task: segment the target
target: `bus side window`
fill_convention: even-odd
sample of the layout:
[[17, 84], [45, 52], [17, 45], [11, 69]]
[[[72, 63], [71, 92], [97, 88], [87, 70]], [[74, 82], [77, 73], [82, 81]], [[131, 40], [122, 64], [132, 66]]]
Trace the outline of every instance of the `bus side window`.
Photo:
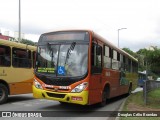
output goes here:
[[119, 68], [118, 56], [118, 52], [115, 50], [113, 50], [113, 54], [112, 65], [112, 69], [118, 70]]
[[31, 58], [31, 51], [30, 50], [26, 50], [17, 48], [13, 48], [12, 52], [13, 52], [12, 56], [13, 54], [13, 58], [12, 62], [13, 60], [12, 64], [13, 62], [13, 67], [27, 68], [31, 68], [31, 63], [32, 65]]
[[92, 47], [91, 60], [92, 69], [92, 73], [101, 73], [102, 71], [102, 47], [101, 46], [94, 43], [92, 43]]
[[109, 46], [104, 46], [104, 58], [103, 56], [104, 62], [104, 67], [107, 68], [111, 68], [111, 64], [112, 66], [111, 61], [111, 48], [107, 47]]
[[128, 73], [129, 71], [129, 66], [128, 63], [129, 65], [129, 60], [126, 56], [125, 59], [125, 69]]
[[132, 72], [132, 63], [131, 59], [128, 59], [128, 71], [131, 72]]
[[120, 65], [119, 66], [121, 71], [124, 71], [124, 62], [123, 61], [124, 57], [121, 53], [120, 56]]
[[0, 66], [10, 67], [9, 66], [11, 65], [11, 61], [10, 52], [11, 51], [10, 47], [6, 46], [0, 45]]
[[132, 63], [132, 68], [134, 73], [136, 73], [138, 70], [138, 62], [137, 64], [134, 60]]
[[34, 50], [32, 53], [32, 63], [34, 69], [35, 67], [35, 62], [36, 52]]

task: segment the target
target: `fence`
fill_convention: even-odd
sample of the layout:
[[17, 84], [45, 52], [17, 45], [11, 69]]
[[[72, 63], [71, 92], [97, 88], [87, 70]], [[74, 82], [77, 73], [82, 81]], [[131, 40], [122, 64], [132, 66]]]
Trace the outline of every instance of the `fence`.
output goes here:
[[147, 104], [147, 93], [155, 89], [160, 88], [160, 81], [148, 80], [146, 81], [144, 81], [143, 90], [144, 103]]

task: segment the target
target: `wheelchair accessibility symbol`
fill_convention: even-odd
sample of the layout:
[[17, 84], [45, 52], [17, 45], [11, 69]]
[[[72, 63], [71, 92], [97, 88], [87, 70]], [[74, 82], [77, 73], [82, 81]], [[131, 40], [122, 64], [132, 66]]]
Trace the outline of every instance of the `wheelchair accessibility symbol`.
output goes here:
[[58, 75], [65, 75], [65, 67], [63, 66], [58, 66]]

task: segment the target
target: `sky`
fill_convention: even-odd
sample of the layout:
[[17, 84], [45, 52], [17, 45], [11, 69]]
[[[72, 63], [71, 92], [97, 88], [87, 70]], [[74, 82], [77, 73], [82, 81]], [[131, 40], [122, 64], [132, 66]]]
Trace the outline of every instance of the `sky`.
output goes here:
[[[106, 39], [117, 46], [118, 44], [118, 29], [122, 28], [126, 28], [128, 29], [123, 29], [119, 31], [119, 47], [121, 48], [125, 47], [129, 48], [134, 51], [138, 51], [140, 49], [151, 46], [156, 46], [160, 47], [160, 0], [21, 0], [21, 30], [25, 38], [37, 42], [39, 38], [40, 34], [53, 31], [71, 29], [88, 29], [92, 30]], [[11, 36], [14, 36], [14, 32], [18, 31], [19, 0], [0, 0], [0, 4], [1, 8], [0, 13], [0, 29], [1, 33], [8, 34]]]

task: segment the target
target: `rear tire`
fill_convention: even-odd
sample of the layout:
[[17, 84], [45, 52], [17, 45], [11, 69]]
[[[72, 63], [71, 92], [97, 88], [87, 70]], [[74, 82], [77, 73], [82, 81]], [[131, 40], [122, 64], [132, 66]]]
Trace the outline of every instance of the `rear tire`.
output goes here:
[[128, 91], [128, 95], [130, 95], [132, 91], [132, 84], [130, 84]]
[[8, 98], [8, 91], [7, 87], [3, 84], [0, 84], [0, 104], [2, 104], [6, 102]]
[[102, 100], [99, 104], [100, 107], [104, 107], [106, 105], [107, 95], [106, 91], [104, 89], [102, 95]]

